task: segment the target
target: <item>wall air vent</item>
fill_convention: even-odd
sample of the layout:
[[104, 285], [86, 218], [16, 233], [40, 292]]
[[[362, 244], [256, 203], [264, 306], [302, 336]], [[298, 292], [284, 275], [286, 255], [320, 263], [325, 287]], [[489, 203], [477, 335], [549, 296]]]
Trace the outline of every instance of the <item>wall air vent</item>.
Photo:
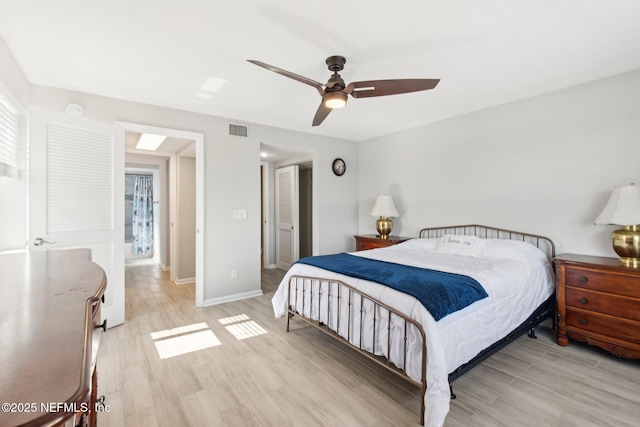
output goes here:
[[233, 124], [229, 124], [229, 135], [233, 136], [244, 137], [248, 137], [248, 127], [243, 125]]

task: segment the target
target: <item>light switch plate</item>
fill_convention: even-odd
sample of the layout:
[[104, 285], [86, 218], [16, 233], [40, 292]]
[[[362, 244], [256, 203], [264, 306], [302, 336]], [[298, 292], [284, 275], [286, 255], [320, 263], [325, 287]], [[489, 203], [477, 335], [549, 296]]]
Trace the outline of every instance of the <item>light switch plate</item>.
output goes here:
[[233, 218], [237, 220], [242, 220], [247, 219], [247, 211], [243, 209], [233, 210]]

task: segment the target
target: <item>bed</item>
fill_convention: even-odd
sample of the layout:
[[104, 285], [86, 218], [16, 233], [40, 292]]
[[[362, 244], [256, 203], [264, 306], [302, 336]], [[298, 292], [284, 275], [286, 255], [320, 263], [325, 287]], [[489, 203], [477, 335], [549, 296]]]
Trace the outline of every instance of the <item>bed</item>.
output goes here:
[[[443, 426], [452, 396], [450, 383], [494, 352], [548, 318], [553, 318], [555, 279], [551, 260], [555, 253], [555, 243], [544, 236], [474, 224], [427, 228], [421, 230], [418, 237], [393, 246], [339, 255], [340, 268], [334, 268], [332, 256], [310, 257], [294, 264], [285, 275], [272, 299], [275, 317], [286, 317], [287, 332], [292, 319], [298, 318], [335, 337], [388, 370], [420, 388], [421, 396], [420, 422], [426, 426]], [[457, 299], [446, 295], [437, 299], [435, 307], [425, 301], [423, 285], [415, 286], [416, 270], [471, 281], [458, 284], [464, 290], [476, 282], [484, 292], [479, 291], [475, 298], [441, 311], [440, 299]], [[384, 272], [388, 266], [394, 270], [389, 275], [403, 278], [389, 284], [375, 276], [378, 263]], [[430, 276], [428, 285], [442, 286], [434, 282], [440, 276]]]

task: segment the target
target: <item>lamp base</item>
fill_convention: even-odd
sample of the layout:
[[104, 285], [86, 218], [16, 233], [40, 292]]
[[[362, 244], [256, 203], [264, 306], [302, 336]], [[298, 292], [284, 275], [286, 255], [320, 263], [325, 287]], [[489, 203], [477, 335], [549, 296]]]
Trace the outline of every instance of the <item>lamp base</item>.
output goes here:
[[376, 229], [379, 234], [381, 239], [387, 239], [391, 231], [393, 226], [393, 222], [390, 218], [381, 216], [376, 222]]
[[611, 237], [614, 251], [619, 255], [621, 264], [632, 268], [636, 268], [640, 266], [640, 225], [631, 225], [629, 226], [624, 226], [620, 229], [616, 230], [611, 233]]

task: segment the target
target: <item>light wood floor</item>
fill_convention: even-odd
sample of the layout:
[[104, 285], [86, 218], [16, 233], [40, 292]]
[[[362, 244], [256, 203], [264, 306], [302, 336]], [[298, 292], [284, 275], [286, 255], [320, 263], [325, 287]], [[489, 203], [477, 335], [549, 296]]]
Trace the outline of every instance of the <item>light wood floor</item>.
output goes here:
[[[173, 285], [168, 280], [168, 274], [152, 265], [126, 267], [126, 324], [109, 329], [104, 335], [98, 355], [99, 393], [105, 395], [109, 411], [99, 414], [99, 426], [243, 426], [418, 426], [418, 390], [372, 366], [349, 350], [299, 322], [289, 334], [284, 331], [284, 319], [274, 319], [270, 300], [283, 273], [277, 270], [264, 270], [262, 282], [264, 296], [205, 308], [194, 308], [194, 285]], [[573, 343], [566, 347], [557, 346], [553, 340], [553, 333], [548, 329], [538, 330], [538, 339], [520, 338], [454, 382], [455, 399], [444, 426], [563, 426], [637, 426], [640, 418], [640, 363], [617, 359], [594, 348]], [[199, 323], [197, 334], [183, 332], [173, 336], [183, 340], [192, 337], [217, 338], [219, 345], [162, 360], [155, 345], [168, 339], [150, 334]], [[238, 340], [227, 327], [235, 326], [256, 336]]]

